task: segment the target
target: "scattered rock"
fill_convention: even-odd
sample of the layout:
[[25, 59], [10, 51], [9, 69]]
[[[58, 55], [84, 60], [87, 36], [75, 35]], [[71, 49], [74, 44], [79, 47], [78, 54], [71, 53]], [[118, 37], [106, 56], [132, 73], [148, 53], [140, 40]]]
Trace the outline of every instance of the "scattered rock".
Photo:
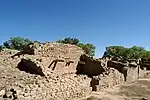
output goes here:
[[[20, 51], [6, 50], [0, 52], [0, 91], [0, 98], [12, 100], [69, 100], [75, 98], [82, 97], [88, 95], [93, 91], [100, 91], [104, 88], [112, 87], [115, 85], [125, 82], [125, 80], [136, 80], [140, 72], [136, 73], [139, 71], [137, 65], [131, 66], [123, 63], [125, 62], [113, 61], [109, 61], [105, 59], [98, 59], [91, 57], [87, 56], [82, 49], [74, 45], [57, 43], [51, 43], [47, 42], [42, 44], [34, 43], [29, 44], [23, 51], [19, 52]], [[101, 100], [94, 97], [91, 97], [87, 100]], [[128, 66], [127, 70], [124, 69]]]

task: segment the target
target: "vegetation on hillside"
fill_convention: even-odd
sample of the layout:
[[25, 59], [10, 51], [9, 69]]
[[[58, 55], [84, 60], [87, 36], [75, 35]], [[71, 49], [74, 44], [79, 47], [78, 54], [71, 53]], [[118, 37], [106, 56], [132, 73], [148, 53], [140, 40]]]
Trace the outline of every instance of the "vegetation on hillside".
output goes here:
[[62, 40], [55, 41], [57, 42], [67, 44], [78, 45], [79, 43], [79, 39], [75, 38], [73, 38], [67, 37], [69, 38], [65, 38]]
[[27, 38], [19, 37], [11, 37], [11, 38], [3, 43], [3, 47], [6, 48], [10, 49], [23, 50], [25, 46], [28, 46], [26, 45], [32, 42], [32, 41]]
[[117, 57], [121, 59], [140, 59], [138, 58], [150, 59], [150, 51], [145, 50], [143, 47], [134, 46], [130, 48], [126, 48], [122, 46], [108, 46], [110, 47], [106, 47], [106, 51], [104, 53], [103, 57]]
[[[0, 51], [4, 48], [13, 49], [18, 50], [22, 50], [30, 43], [34, 43], [32, 42], [37, 43], [41, 43], [38, 41], [33, 41], [27, 38], [19, 37], [11, 37], [11, 38], [3, 43], [3, 45], [0, 45]], [[55, 41], [60, 43], [69, 44], [76, 45], [82, 48], [85, 52], [86, 53], [91, 56], [94, 56], [95, 54], [95, 47], [94, 45], [89, 43], [85, 44], [84, 43], [80, 43], [79, 39], [75, 38], [64, 38], [66, 39]]]
[[[118, 57], [118, 58], [126, 60], [127, 59], [140, 59], [138, 58], [150, 59], [150, 51], [145, 50], [143, 47], [134, 46], [130, 48], [128, 48], [121, 46], [108, 46], [107, 48], [106, 46], [106, 51], [104, 53], [103, 57]], [[41, 43], [38, 41], [33, 41], [27, 38], [19, 37], [11, 37], [11, 38], [3, 43], [3, 45], [0, 45], [0, 51], [4, 48], [19, 50], [23, 50], [29, 43]], [[93, 44], [89, 43], [85, 44], [80, 42], [79, 39], [75, 38], [73, 38], [67, 37], [69, 38], [65, 38], [61, 40], [56, 41], [56, 42], [60, 43], [76, 45], [82, 48], [85, 52], [86, 53], [91, 56], [94, 56], [95, 54], [95, 46]]]

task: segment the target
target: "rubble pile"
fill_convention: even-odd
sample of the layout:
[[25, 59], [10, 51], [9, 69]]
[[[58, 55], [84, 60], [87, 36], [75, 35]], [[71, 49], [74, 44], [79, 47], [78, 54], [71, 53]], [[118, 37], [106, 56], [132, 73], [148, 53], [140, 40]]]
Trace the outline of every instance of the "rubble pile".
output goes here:
[[0, 100], [6, 99], [9, 100], [70, 100], [74, 98], [82, 97], [88, 95], [93, 91], [100, 91], [105, 88], [112, 87], [116, 85], [121, 83], [134, 81], [141, 77], [145, 76], [146, 72], [143, 68], [144, 64], [141, 69], [141, 62], [133, 60], [125, 61], [118, 59], [113, 58], [113, 59], [104, 58], [100, 59], [91, 57], [85, 54], [82, 49], [74, 45], [58, 43], [52, 43], [48, 42], [43, 44], [33, 43], [29, 44], [23, 51], [9, 50], [3, 50], [0, 54]]

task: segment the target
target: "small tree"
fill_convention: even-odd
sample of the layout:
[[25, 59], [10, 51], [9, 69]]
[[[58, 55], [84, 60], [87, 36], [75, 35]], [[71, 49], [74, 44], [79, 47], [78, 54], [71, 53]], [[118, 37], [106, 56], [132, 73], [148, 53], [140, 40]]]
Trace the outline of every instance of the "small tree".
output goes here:
[[4, 47], [10, 49], [11, 48], [8, 41], [6, 41], [3, 43]]
[[11, 37], [9, 40], [4, 42], [4, 44], [3, 44], [5, 48], [14, 49], [19, 50], [23, 50], [26, 45], [32, 42], [32, 41], [27, 38], [19, 37]]
[[103, 57], [113, 57], [111, 56], [116, 57], [117, 57], [125, 59], [136, 59], [141, 58], [143, 54], [146, 55], [142, 57], [144, 57], [147, 55], [143, 53], [145, 53], [145, 51], [143, 47], [134, 46], [130, 48], [126, 48], [122, 46], [108, 46], [110, 47], [106, 47], [106, 51], [104, 53]]
[[119, 57], [127, 54], [124, 53], [126, 52], [126, 48], [125, 48], [121, 46], [108, 46], [110, 47], [106, 47], [106, 51], [104, 53], [103, 57]]
[[77, 45], [82, 48], [85, 52], [87, 54], [91, 56], [94, 56], [95, 54], [95, 49], [96, 47], [92, 44], [89, 43], [85, 44], [81, 43]]
[[39, 43], [40, 45], [40, 42], [36, 40], [37, 41], [32, 41], [35, 43]]
[[68, 37], [69, 38], [64, 38], [66, 39], [55, 41], [57, 42], [67, 44], [77, 45], [79, 42], [80, 41], [76, 38], [72, 38]]

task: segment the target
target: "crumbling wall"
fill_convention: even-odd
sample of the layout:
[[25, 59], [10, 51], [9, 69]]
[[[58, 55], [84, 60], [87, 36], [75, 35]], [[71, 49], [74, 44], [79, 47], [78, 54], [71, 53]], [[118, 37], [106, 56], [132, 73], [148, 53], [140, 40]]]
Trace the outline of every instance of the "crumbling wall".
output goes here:
[[43, 76], [45, 76], [43, 72], [41, 67], [39, 66], [37, 66], [37, 64], [33, 62], [29, 59], [30, 60], [24, 59], [22, 59], [20, 63], [18, 65], [18, 69], [22, 71], [24, 71], [28, 73], [35, 74]]
[[75, 98], [85, 96], [90, 94], [91, 90], [89, 82], [90, 82], [90, 78], [89, 78], [86, 76], [75, 75], [74, 73], [70, 73], [62, 75], [57, 75], [57, 73], [54, 73], [50, 75], [46, 78], [35, 75], [29, 74], [24, 72], [16, 71], [18, 70], [9, 69], [4, 71], [6, 72], [0, 73], [0, 80], [1, 78], [0, 85], [0, 100], [6, 100], [4, 99], [10, 100], [14, 100], [15, 98], [18, 100], [67, 100], [67, 99], [71, 100], [71, 98]]
[[127, 71], [127, 75], [126, 80], [127, 82], [131, 82], [137, 80], [139, 77], [139, 73], [138, 72], [139, 68], [137, 67], [128, 67]]
[[144, 76], [144, 72], [140, 67], [135, 61], [129, 61], [131, 62], [121, 60], [119, 61], [115, 61], [108, 59], [95, 59], [90, 57], [86, 55], [82, 55], [78, 64], [77, 69], [77, 73], [82, 74], [83, 74], [87, 75], [91, 77], [91, 81], [90, 83], [93, 91], [99, 91], [104, 88], [111, 87], [118, 84], [126, 82], [131, 82], [136, 80], [140, 77], [142, 77]]
[[146, 71], [142, 70], [138, 64], [139, 63], [137, 63], [134, 61], [126, 63], [123, 63], [121, 62], [108, 60], [108, 62], [107, 66], [113, 68], [117, 69], [118, 71], [124, 75], [124, 81], [129, 82], [137, 80], [139, 77], [143, 77], [145, 72]]
[[15, 66], [16, 67], [18, 63], [19, 61], [20, 63], [20, 58], [18, 62], [18, 59], [11, 59], [11, 56], [19, 52], [20, 51], [8, 49], [2, 49], [4, 50], [0, 51], [0, 66], [9, 67], [14, 67]]
[[141, 68], [141, 66], [139, 66], [139, 78], [141, 78], [145, 77], [148, 71], [147, 71], [145, 67]]
[[20, 100], [65, 100], [86, 95], [87, 95], [93, 91], [100, 91], [105, 88], [112, 87], [116, 85], [121, 83], [133, 81], [140, 77], [143, 77], [145, 72], [139, 68], [139, 65], [128, 63], [125, 61], [118, 60], [116, 61], [105, 59], [96, 59], [92, 57], [85, 55], [83, 50], [76, 46], [67, 44], [55, 43], [46, 43], [42, 44], [30, 43], [23, 51], [13, 55], [11, 54], [5, 59], [0, 60], [6, 63], [5, 65], [9, 65], [13, 68], [14, 66], [18, 68], [13, 71], [5, 71], [3, 68], [0, 74], [0, 99], [3, 98], [12, 100], [16, 98], [16, 97]]
[[104, 73], [102, 72], [106, 72], [107, 69], [104, 68], [107, 66], [105, 62], [104, 64], [104, 60], [102, 63], [102, 60], [96, 59], [94, 59], [84, 54], [84, 56], [83, 54], [80, 58], [80, 62], [79, 60], [77, 67], [77, 72], [75, 73], [79, 74], [83, 74], [87, 75], [91, 77], [91, 76], [95, 76]]
[[97, 91], [100, 91], [105, 88], [112, 87], [118, 84], [120, 84], [125, 82], [124, 79], [124, 75], [117, 70], [113, 68], [111, 68], [109, 74], [110, 75], [101, 75], [103, 74], [96, 76], [99, 81], [99, 85], [97, 85]]
[[91, 77], [90, 87], [92, 88], [92, 91], [100, 91], [105, 88], [111, 87], [118, 84], [125, 82], [124, 70], [123, 72], [122, 69], [119, 69], [123, 67], [121, 65], [118, 69], [118, 64], [113, 66], [111, 63], [111, 65], [114, 67], [107, 67], [110, 66], [110, 63], [108, 65], [108, 61], [105, 59], [95, 59], [90, 57], [86, 55], [82, 55], [80, 58], [80, 60], [77, 67], [77, 74], [84, 74], [89, 76], [90, 77]]
[[58, 43], [52, 43], [49, 42], [41, 44], [36, 43], [32, 43], [27, 46], [24, 50], [12, 56], [12, 59], [16, 59], [16, 57], [19, 57], [19, 59], [30, 59], [30, 61], [36, 63], [34, 64], [39, 64], [36, 66], [40, 66], [40, 67], [45, 75], [50, 71], [56, 72], [61, 74], [71, 72], [76, 72], [76, 67], [78, 63], [79, 59], [82, 54], [84, 54], [84, 51], [80, 48], [74, 45]]

